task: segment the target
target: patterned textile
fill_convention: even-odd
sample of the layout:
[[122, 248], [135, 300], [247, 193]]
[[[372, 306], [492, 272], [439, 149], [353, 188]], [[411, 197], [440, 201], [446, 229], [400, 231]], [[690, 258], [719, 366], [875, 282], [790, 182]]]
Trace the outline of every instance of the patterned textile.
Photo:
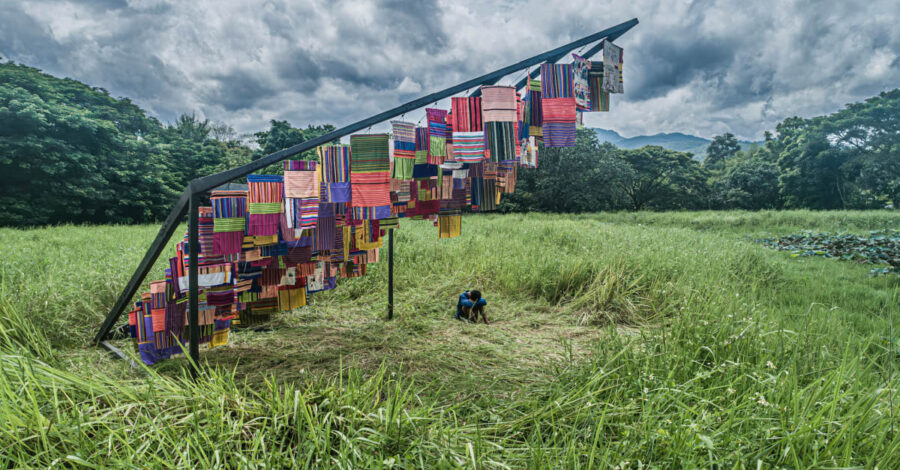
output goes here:
[[427, 162], [429, 141], [428, 128], [426, 127], [416, 127], [416, 140], [415, 165], [426, 164]]
[[387, 208], [388, 214], [390, 209], [390, 189], [389, 136], [385, 134], [358, 134], [351, 136], [351, 206], [354, 210], [354, 218], [359, 219], [377, 218], [380, 212], [374, 209], [378, 208]]
[[287, 198], [319, 198], [319, 178], [316, 171], [284, 171], [284, 196]]
[[594, 63], [589, 75], [589, 80], [591, 104], [590, 110], [592, 111], [609, 112], [609, 92], [602, 90], [603, 74], [602, 65]]
[[463, 162], [475, 162], [482, 161], [485, 156], [485, 135], [483, 131], [469, 132], [460, 132], [454, 131], [453, 137], [454, 141], [454, 157], [456, 161]]
[[297, 160], [284, 160], [283, 163], [283, 171], [317, 171], [317, 161]]
[[339, 145], [335, 146], [321, 146], [317, 148], [321, 165], [321, 178], [327, 189], [327, 199], [329, 202], [340, 203], [350, 202], [351, 193], [350, 188], [350, 147], [345, 145]]
[[503, 86], [481, 86], [483, 117], [485, 123], [492, 122], [515, 122], [517, 118], [516, 91], [515, 87]]
[[433, 108], [426, 108], [426, 112], [428, 123], [428, 153], [427, 164], [438, 164], [442, 163], [446, 154], [447, 126], [446, 121], [447, 111]]
[[[574, 77], [572, 64], [541, 64], [541, 79], [542, 87], [541, 94], [542, 100], [557, 98], [574, 98], [573, 83]], [[544, 107], [544, 116], [546, 119], [546, 107]]]
[[416, 149], [416, 129], [415, 124], [401, 121], [391, 121], [394, 144], [392, 179], [412, 179], [412, 170], [415, 163]]
[[537, 148], [534, 136], [531, 136], [527, 139], [523, 140], [521, 144], [523, 148], [522, 156], [520, 161], [522, 166], [530, 168], [537, 168]]
[[449, 215], [440, 214], [438, 219], [439, 227], [439, 238], [452, 238], [460, 236], [461, 232], [461, 214]]
[[542, 95], [541, 91], [542, 87], [541, 81], [537, 80], [530, 80], [529, 87], [530, 114], [528, 122], [529, 126], [531, 126], [530, 135], [533, 135], [533, 129], [541, 127], [543, 120]]
[[248, 202], [249, 226], [247, 234], [255, 236], [262, 236], [277, 235], [279, 227], [280, 215], [283, 209], [284, 190], [283, 177], [279, 175], [248, 175], [247, 178], [249, 191]]
[[587, 60], [576, 54], [572, 54], [574, 59], [573, 64], [573, 91], [576, 102], [576, 107], [581, 110], [591, 110], [591, 99], [589, 81], [589, 72], [591, 63]]
[[219, 191], [212, 191], [210, 198], [213, 210], [213, 242], [212, 255], [227, 255], [240, 253], [244, 233], [246, 226], [248, 191]]
[[487, 148], [490, 154], [490, 160], [496, 162], [515, 159], [516, 139], [513, 122], [485, 122], [485, 139]]
[[482, 97], [453, 97], [452, 101], [450, 126], [453, 132], [454, 152], [456, 151], [456, 133], [463, 132], [475, 132], [483, 130], [482, 102]]
[[545, 147], [571, 147], [575, 145], [576, 122], [575, 98], [545, 98], [542, 100], [544, 109], [543, 136]]
[[608, 41], [604, 41], [603, 48], [603, 75], [602, 90], [611, 93], [623, 93], [623, 49]]

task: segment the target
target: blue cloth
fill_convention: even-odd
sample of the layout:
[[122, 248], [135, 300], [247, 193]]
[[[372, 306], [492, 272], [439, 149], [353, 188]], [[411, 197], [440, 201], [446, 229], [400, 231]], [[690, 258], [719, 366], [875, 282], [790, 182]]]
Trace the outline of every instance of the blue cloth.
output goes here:
[[486, 305], [486, 299], [482, 297], [476, 302], [472, 302], [468, 297], [469, 291], [464, 291], [459, 297], [455, 318], [460, 319], [462, 312], [463, 307], [471, 308], [477, 305]]

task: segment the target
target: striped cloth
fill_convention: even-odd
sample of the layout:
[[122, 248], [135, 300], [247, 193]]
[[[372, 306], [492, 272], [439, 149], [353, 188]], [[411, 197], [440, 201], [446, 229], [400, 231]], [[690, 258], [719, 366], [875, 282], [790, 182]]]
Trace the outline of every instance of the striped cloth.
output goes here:
[[447, 111], [445, 110], [430, 108], [426, 108], [426, 112], [428, 123], [428, 148], [427, 163], [438, 165], [442, 163], [446, 154], [447, 127], [446, 122]]
[[454, 147], [455, 152], [456, 133], [461, 132], [475, 132], [483, 130], [482, 102], [482, 97], [453, 97], [452, 101], [450, 126], [452, 127]]
[[604, 40], [603, 47], [603, 75], [602, 90], [611, 93], [623, 93], [623, 49], [609, 42]]
[[283, 163], [283, 171], [315, 171], [317, 168], [317, 161], [297, 160], [284, 160]]
[[416, 129], [415, 124], [401, 121], [392, 121], [394, 146], [392, 178], [404, 180], [411, 179], [416, 155]]
[[[390, 187], [389, 136], [385, 134], [360, 134], [351, 136], [351, 206], [356, 220], [387, 217], [390, 212]], [[387, 215], [383, 215], [386, 207]]]
[[516, 92], [515, 87], [505, 86], [481, 86], [483, 117], [485, 123], [492, 122], [512, 122], [516, 121], [517, 117]]
[[458, 132], [454, 131], [454, 157], [456, 161], [463, 162], [478, 162], [483, 160], [485, 155], [485, 135], [483, 131], [471, 132]]
[[490, 160], [496, 162], [515, 159], [516, 139], [514, 126], [514, 122], [485, 122], [485, 135], [486, 147], [490, 154]]
[[248, 191], [224, 191], [212, 191], [210, 198], [213, 210], [213, 244], [212, 253], [216, 255], [224, 255], [237, 254], [241, 252], [241, 246], [246, 225]]
[[284, 191], [283, 177], [279, 175], [247, 175], [249, 193], [248, 198], [248, 205], [249, 223], [248, 234], [254, 236], [269, 236], [278, 234], [281, 213], [283, 209]]
[[286, 198], [319, 198], [319, 177], [316, 171], [284, 171], [284, 189]]
[[544, 143], [545, 147], [571, 147], [575, 145], [576, 122], [576, 110], [574, 98], [543, 98], [544, 115], [543, 132]]
[[589, 81], [589, 72], [591, 64], [588, 60], [576, 54], [573, 54], [573, 95], [576, 101], [576, 107], [580, 110], [591, 111], [591, 105]]
[[457, 213], [458, 214], [447, 214], [449, 215], [440, 214], [438, 218], [439, 230], [439, 238], [454, 238], [460, 236], [461, 232], [461, 215]]
[[[573, 83], [574, 77], [572, 64], [541, 64], [542, 100], [557, 98], [574, 98]], [[546, 107], [544, 109], [546, 118]]]
[[602, 87], [603, 77], [603, 68], [602, 64], [593, 63], [589, 75], [589, 80], [591, 104], [590, 111], [601, 112], [609, 112], [609, 92], [603, 91]]
[[427, 163], [428, 147], [429, 144], [428, 127], [416, 127], [416, 140], [415, 163], [416, 165], [425, 164]]
[[351, 195], [350, 188], [350, 166], [351, 154], [350, 147], [345, 145], [338, 145], [336, 146], [321, 146], [317, 148], [321, 166], [320, 174], [323, 182], [327, 188], [327, 199], [329, 202], [340, 203], [350, 202]]

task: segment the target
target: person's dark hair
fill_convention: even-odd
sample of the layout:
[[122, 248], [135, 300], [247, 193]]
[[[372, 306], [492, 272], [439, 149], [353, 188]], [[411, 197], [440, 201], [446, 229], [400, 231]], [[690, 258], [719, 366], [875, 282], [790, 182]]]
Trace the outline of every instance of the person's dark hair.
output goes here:
[[471, 290], [469, 293], [470, 300], [475, 301], [481, 299], [481, 292], [477, 290]]

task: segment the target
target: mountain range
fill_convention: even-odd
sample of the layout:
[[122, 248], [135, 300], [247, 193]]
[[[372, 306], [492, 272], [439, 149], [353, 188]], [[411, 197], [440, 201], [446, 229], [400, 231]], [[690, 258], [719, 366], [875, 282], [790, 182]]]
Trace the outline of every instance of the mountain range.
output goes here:
[[[671, 150], [693, 153], [696, 160], [701, 161], [705, 158], [706, 150], [712, 140], [696, 136], [680, 133], [660, 133], [652, 135], [641, 135], [630, 137], [624, 137], [614, 130], [598, 128], [593, 128], [600, 142], [607, 142], [624, 149], [635, 149], [650, 145], [656, 145]], [[758, 142], [739, 141], [743, 149]]]

